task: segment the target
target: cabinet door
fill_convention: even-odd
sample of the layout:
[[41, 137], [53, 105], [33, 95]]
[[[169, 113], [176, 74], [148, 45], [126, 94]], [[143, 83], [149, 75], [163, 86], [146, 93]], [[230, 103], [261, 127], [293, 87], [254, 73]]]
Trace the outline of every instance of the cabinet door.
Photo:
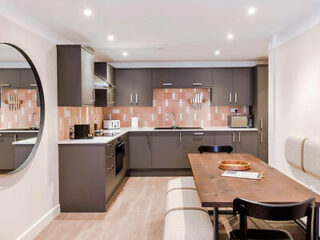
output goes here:
[[14, 140], [14, 133], [3, 133], [5, 134], [0, 134], [0, 151], [1, 155], [0, 160], [0, 170], [12, 170], [15, 168], [14, 153], [14, 147], [12, 144], [12, 143]]
[[152, 87], [155, 88], [161, 88], [174, 87], [173, 76], [173, 69], [153, 69], [152, 72]]
[[20, 88], [20, 70], [18, 69], [0, 69], [0, 89], [1, 87], [8, 88]]
[[255, 155], [253, 156], [257, 156], [257, 143], [258, 141], [257, 132], [237, 132], [236, 141], [237, 141], [236, 148], [236, 152], [239, 153], [249, 153]]
[[210, 69], [202, 68], [200, 69], [181, 69], [181, 72], [177, 83], [178, 87], [191, 87], [195, 88], [208, 87], [212, 87], [212, 70]]
[[130, 169], [140, 169], [151, 168], [151, 138], [150, 133], [131, 133], [129, 136], [129, 149], [130, 155], [129, 159], [130, 163]]
[[182, 132], [182, 141], [184, 153], [187, 159], [187, 154], [190, 153], [198, 153], [198, 147], [202, 145], [210, 146], [214, 145], [214, 133], [212, 132], [204, 132], [199, 131], [195, 132]]
[[213, 72], [213, 81], [212, 100], [212, 104], [216, 106], [224, 106], [231, 105], [233, 102], [233, 70], [231, 69], [214, 69]]
[[94, 55], [86, 50], [82, 48], [81, 49], [81, 73], [82, 81], [81, 79], [82, 93], [82, 105], [94, 105], [95, 98], [94, 87]]
[[134, 105], [139, 106], [152, 106], [152, 98], [153, 94], [151, 82], [151, 70], [147, 69], [137, 69], [139, 70], [135, 70], [134, 75]]
[[115, 74], [116, 90], [116, 106], [130, 106], [133, 104], [134, 84], [134, 70], [131, 70], [117, 69]]
[[24, 132], [22, 133], [16, 133], [16, 141], [19, 141], [31, 138], [33, 138], [37, 137], [38, 133], [32, 133]]
[[188, 160], [185, 155], [183, 149], [182, 142], [182, 138], [180, 142], [180, 132], [155, 132], [152, 136], [152, 168], [161, 169], [161, 168], [165, 169], [184, 168], [189, 168]]
[[232, 153], [235, 153], [236, 151], [236, 134], [235, 132], [231, 132], [227, 131], [229, 132], [215, 132], [214, 138], [215, 140], [215, 145], [223, 146], [227, 146], [228, 145], [233, 147], [233, 149]]
[[234, 69], [234, 104], [237, 105], [252, 105], [253, 103], [253, 72], [251, 68], [244, 68], [240, 69]]
[[26, 89], [35, 89], [37, 88], [37, 84], [33, 73], [31, 69], [22, 69], [21, 72], [21, 88]]

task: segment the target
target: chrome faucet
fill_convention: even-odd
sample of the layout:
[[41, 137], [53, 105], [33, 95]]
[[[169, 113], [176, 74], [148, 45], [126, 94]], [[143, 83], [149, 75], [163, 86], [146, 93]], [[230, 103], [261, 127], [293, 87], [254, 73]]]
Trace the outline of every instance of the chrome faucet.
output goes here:
[[176, 123], [176, 114], [173, 112], [170, 113], [173, 115], [172, 128], [177, 128], [178, 126]]

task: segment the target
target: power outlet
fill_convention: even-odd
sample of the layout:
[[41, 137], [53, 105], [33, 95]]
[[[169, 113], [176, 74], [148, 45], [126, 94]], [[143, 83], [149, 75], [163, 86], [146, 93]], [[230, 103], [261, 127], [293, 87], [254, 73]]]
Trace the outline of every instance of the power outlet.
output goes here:
[[231, 108], [230, 112], [233, 113], [237, 112], [236, 111], [236, 109], [239, 113], [239, 109], [237, 108]]

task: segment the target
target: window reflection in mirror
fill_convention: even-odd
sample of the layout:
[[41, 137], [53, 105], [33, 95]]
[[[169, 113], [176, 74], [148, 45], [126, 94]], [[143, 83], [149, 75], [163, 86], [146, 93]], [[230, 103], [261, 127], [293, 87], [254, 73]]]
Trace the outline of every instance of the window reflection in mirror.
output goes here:
[[15, 170], [22, 166], [28, 158], [36, 143], [39, 131], [41, 114], [39, 93], [36, 78], [28, 62], [22, 54], [18, 50], [11, 46], [4, 44], [0, 44], [0, 96], [1, 100], [0, 111], [0, 173], [5, 172], [10, 172]]

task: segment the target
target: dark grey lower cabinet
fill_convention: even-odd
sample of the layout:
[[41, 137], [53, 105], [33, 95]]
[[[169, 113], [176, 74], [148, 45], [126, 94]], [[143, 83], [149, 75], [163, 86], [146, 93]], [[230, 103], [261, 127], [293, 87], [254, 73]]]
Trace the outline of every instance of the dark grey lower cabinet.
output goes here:
[[152, 150], [152, 168], [160, 169], [181, 168], [189, 168], [189, 164], [184, 152], [182, 141], [182, 137], [181, 132], [154, 132], [152, 136], [151, 146]]
[[116, 144], [116, 140], [107, 144], [71, 144], [59, 145], [59, 193], [61, 209], [62, 212], [103, 212], [106, 208], [106, 204], [110, 199], [123, 179], [126, 174], [128, 162], [127, 156], [125, 157], [122, 170], [116, 175], [116, 171], [115, 148]]
[[135, 133], [130, 133], [129, 138], [129, 142], [130, 162], [130, 169], [142, 169], [151, 168], [151, 133], [143, 132], [139, 132]]
[[206, 145], [211, 146], [209, 145], [214, 145], [214, 133], [212, 132], [208, 132], [202, 131], [204, 132], [198, 131], [200, 132], [182, 132], [182, 137], [183, 149], [186, 159], [188, 153], [198, 153], [198, 147], [202, 145]]
[[228, 131], [226, 132], [215, 132], [215, 145], [219, 145], [221, 146], [225, 145], [229, 145], [233, 147], [233, 152], [231, 153], [236, 153], [236, 134], [237, 133]]

